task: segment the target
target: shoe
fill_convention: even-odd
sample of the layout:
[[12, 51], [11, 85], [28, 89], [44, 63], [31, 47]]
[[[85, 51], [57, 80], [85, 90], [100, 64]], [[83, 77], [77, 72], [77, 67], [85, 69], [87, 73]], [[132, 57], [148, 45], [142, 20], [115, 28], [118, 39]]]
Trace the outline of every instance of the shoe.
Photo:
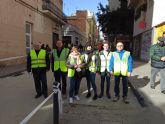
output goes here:
[[76, 98], [74, 99], [79, 101], [80, 99], [78, 95], [77, 95], [73, 97]]
[[86, 98], [88, 98], [92, 95], [91, 94], [89, 91], [88, 94], [87, 93]]
[[42, 94], [38, 94], [34, 97], [37, 98], [41, 97]]
[[44, 98], [47, 98], [48, 96], [48, 94], [44, 94]]
[[129, 100], [128, 102], [127, 97], [123, 97], [123, 101], [125, 104], [129, 104]]
[[155, 86], [150, 86], [151, 89], [155, 89]]
[[161, 93], [165, 94], [165, 90], [162, 90]]
[[99, 98], [102, 98], [103, 96], [102, 92], [101, 94], [100, 92]]
[[95, 100], [96, 100], [98, 96], [96, 95], [98, 94], [95, 94], [92, 99]]
[[115, 96], [113, 100], [113, 102], [117, 102], [119, 100], [119, 96]]
[[73, 103], [73, 98], [71, 97], [70, 96], [69, 101], [70, 104]]
[[110, 99], [111, 99], [111, 97], [109, 93], [107, 93], [107, 98]]

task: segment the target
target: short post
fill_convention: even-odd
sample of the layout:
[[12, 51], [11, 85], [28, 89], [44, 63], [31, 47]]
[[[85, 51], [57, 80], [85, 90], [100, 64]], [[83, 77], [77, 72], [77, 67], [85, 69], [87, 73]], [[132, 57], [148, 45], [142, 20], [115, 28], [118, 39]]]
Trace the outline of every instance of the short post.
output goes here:
[[53, 124], [59, 124], [59, 107], [58, 94], [60, 83], [55, 81], [53, 84], [53, 92], [54, 90], [53, 99]]

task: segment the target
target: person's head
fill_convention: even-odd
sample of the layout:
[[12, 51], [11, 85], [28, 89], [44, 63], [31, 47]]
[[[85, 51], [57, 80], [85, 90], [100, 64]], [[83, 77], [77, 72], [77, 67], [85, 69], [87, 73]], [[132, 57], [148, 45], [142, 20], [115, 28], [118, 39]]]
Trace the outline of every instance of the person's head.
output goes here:
[[165, 45], [165, 37], [159, 37], [158, 40], [158, 42], [157, 42], [160, 47], [161, 45], [161, 47]]
[[165, 39], [165, 30], [162, 35], [162, 37], [164, 37]]
[[97, 45], [97, 48], [100, 52], [103, 48], [103, 45], [100, 41]]
[[124, 45], [123, 42], [117, 42], [116, 47], [116, 48], [118, 51], [122, 51], [124, 49]]
[[92, 50], [92, 46], [91, 43], [87, 42], [85, 47], [86, 47], [87, 52], [88, 51], [91, 51]]
[[62, 40], [58, 40], [56, 43], [56, 47], [58, 48], [62, 48], [63, 47], [63, 43]]
[[43, 45], [39, 42], [35, 42], [34, 44], [33, 42], [33, 46], [35, 50], [40, 50], [41, 49], [41, 45]]
[[78, 53], [78, 46], [74, 45], [71, 50], [71, 52], [75, 54]]
[[109, 49], [109, 44], [106, 40], [104, 43], [103, 41], [103, 47], [104, 51], [108, 51]]

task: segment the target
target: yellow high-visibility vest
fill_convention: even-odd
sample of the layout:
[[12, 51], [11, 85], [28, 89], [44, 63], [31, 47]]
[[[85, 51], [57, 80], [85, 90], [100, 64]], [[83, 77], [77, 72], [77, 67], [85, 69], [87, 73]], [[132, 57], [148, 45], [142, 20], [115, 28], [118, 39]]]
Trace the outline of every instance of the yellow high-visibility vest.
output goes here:
[[125, 51], [123, 55], [122, 59], [120, 59], [119, 53], [115, 52], [113, 52], [114, 60], [114, 75], [119, 76], [119, 75], [126, 76], [127, 76], [128, 70], [128, 57], [130, 56], [130, 52], [126, 51]]
[[45, 67], [46, 67], [46, 50], [41, 49], [39, 52], [38, 57], [35, 50], [31, 50], [30, 52], [31, 62], [31, 68]]
[[[68, 72], [68, 77], [73, 77], [75, 74], [75, 69], [70, 69], [69, 67]], [[72, 65], [76, 65], [76, 63], [77, 63], [75, 59], [70, 56], [69, 55], [70, 64]]]
[[89, 65], [89, 71], [94, 72], [96, 72], [96, 67], [97, 69], [96, 64], [96, 55], [93, 55], [91, 59], [92, 59], [92, 60]]
[[69, 49], [67, 48], [63, 48], [63, 49], [61, 53], [59, 58], [57, 55], [57, 49], [53, 49], [54, 64], [54, 71], [57, 71], [59, 69], [63, 72], [67, 72], [66, 60], [69, 52]]

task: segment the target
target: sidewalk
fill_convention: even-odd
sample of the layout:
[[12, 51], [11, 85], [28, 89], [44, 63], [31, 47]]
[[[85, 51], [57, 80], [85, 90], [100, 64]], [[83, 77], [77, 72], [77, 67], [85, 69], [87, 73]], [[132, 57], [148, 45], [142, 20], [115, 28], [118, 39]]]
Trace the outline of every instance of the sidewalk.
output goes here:
[[135, 67], [133, 71], [132, 76], [130, 79], [131, 82], [134, 86], [139, 92], [142, 96], [148, 105], [149, 106], [154, 106], [160, 109], [163, 113], [164, 115], [165, 113], [165, 94], [162, 94], [160, 90], [160, 78], [159, 74], [157, 75], [156, 82], [156, 87], [155, 89], [151, 89], [150, 86], [150, 82], [149, 84], [150, 78], [150, 69], [151, 71], [150, 63], [146, 63], [138, 61], [135, 61], [134, 63]]
[[0, 67], [0, 78], [6, 77], [12, 75], [16, 73], [19, 73], [26, 70], [26, 64], [21, 64], [19, 65], [13, 65], [4, 67]]

